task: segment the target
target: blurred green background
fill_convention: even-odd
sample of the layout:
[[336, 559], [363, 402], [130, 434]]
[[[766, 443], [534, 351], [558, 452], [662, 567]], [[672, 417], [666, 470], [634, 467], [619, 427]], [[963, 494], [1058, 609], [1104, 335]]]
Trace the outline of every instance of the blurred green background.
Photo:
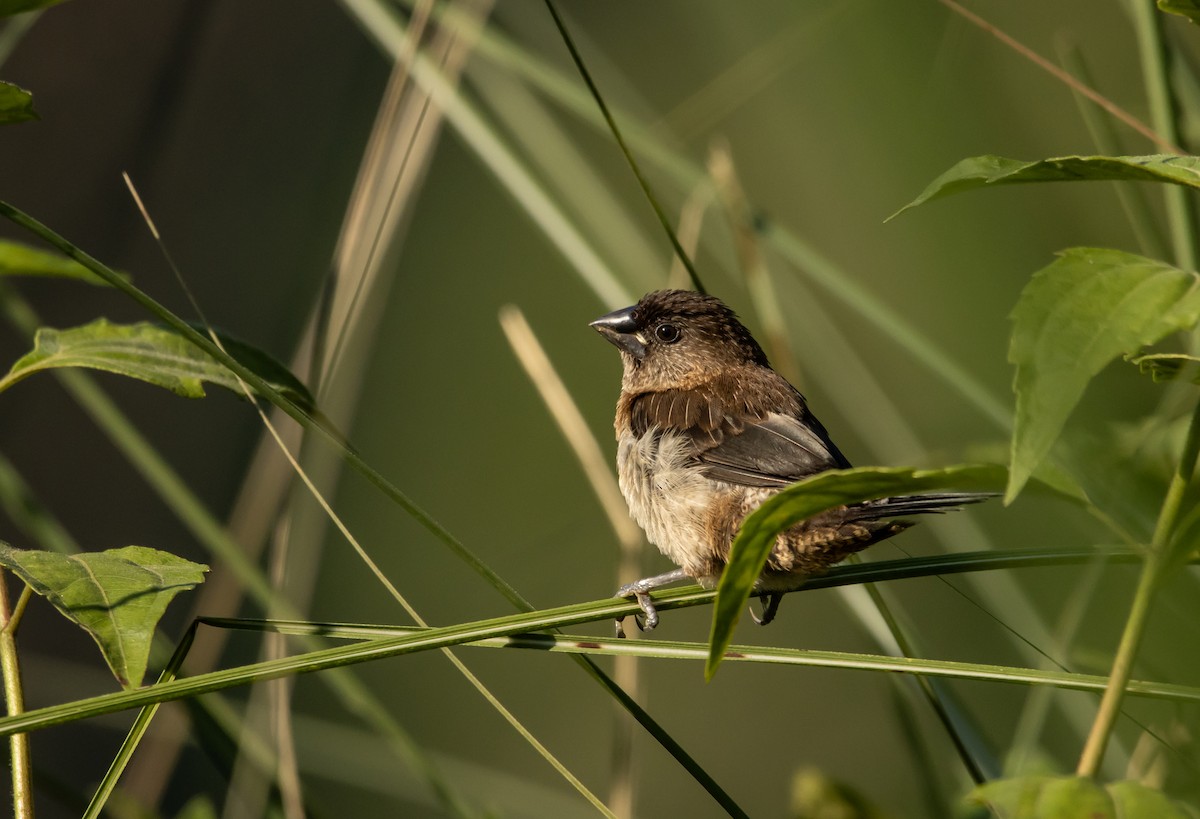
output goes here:
[[[1011, 187], [938, 202], [883, 222], [959, 158], [990, 153], [1023, 159], [1098, 152], [1068, 88], [939, 3], [874, 0], [725, 3], [560, 0], [558, 5], [609, 104], [621, 112], [655, 190], [674, 220], [701, 179], [713, 145], [726, 144], [761, 227], [759, 240], [811, 406], [854, 464], [953, 464], [1006, 440], [1006, 430], [863, 311], [864, 298], [841, 295], [821, 277], [852, 286], [913, 328], [1008, 412], [1007, 316], [1027, 278], [1066, 246], [1095, 245], [1148, 253], [1130, 230], [1111, 184]], [[666, 282], [672, 252], [609, 133], [601, 127], [542, 3], [497, 2], [454, 100], [478, 115], [478, 132], [449, 117], [384, 260], [391, 283], [369, 297], [381, 314], [343, 364], [363, 378], [356, 413], [343, 424], [356, 448], [538, 607], [608, 597], [617, 584], [618, 543], [571, 452], [507, 345], [496, 316], [505, 303], [521, 307], [610, 459], [620, 361], [586, 322]], [[119, 177], [128, 170], [209, 321], [290, 361], [321, 289], [392, 62], [371, 13], [410, 17], [406, 4], [284, 0], [87, 0], [48, 9], [4, 62], [2, 77], [33, 91], [41, 121], [0, 131], [1, 194], [184, 315], [192, 314]], [[897, 816], [932, 816], [970, 784], [935, 718], [884, 674], [726, 665], [710, 685], [696, 663], [643, 662], [643, 703], [752, 816], [787, 815], [793, 775], [815, 766]], [[38, 377], [0, 400], [0, 449], [86, 549], [139, 543], [212, 560], [50, 377]], [[507, 816], [584, 816], [592, 811], [439, 656], [428, 654], [364, 665], [357, 670], [467, 798]], [[1083, 572], [1073, 568], [887, 585], [926, 657], [1018, 664], [1034, 663], [1005, 629], [1057, 622]], [[427, 789], [317, 678], [296, 681], [294, 712], [300, 770], [314, 816], [444, 816]], [[459, 654], [550, 749], [603, 798], [608, 790], [616, 721], [608, 698], [562, 656], [460, 649]], [[143, 384], [100, 380], [219, 519], [231, 513], [262, 428], [246, 404], [223, 394], [190, 403]], [[414, 522], [359, 479], [347, 476], [333, 498], [351, 529], [426, 619], [441, 625], [509, 613], [507, 604]], [[974, 1], [970, 8], [1045, 57], [1078, 48], [1096, 88], [1140, 118], [1147, 115], [1134, 35], [1122, 3]], [[935, 521], [871, 550], [867, 560], [955, 550], [1094, 544], [1113, 537], [1067, 504], [1031, 496]], [[312, 619], [402, 624], [404, 615], [320, 516], [304, 513], [291, 534], [313, 543], [288, 557], [288, 571]], [[42, 816], [70, 816], [117, 749], [128, 715], [35, 734]], [[43, 606], [28, 615], [21, 638], [31, 708], [113, 688], [89, 644]], [[880, 649], [836, 592], [790, 595], [770, 629], [740, 628], [737, 640], [871, 653]], [[1106, 673], [1136, 574], [1117, 567], [1088, 582], [1077, 638], [1043, 648], [1076, 670]], [[1195, 578], [1186, 576], [1166, 590], [1137, 676], [1197, 684]], [[229, 816], [257, 815], [229, 784], [231, 760], [191, 742], [171, 773], [133, 777], [133, 793], [160, 795], [162, 816], [205, 793]], [[653, 741], [634, 731], [637, 816], [719, 815], [717, 807]], [[1126, 365], [1103, 375], [1072, 422], [1116, 453], [1113, 423], [1132, 423], [1154, 408], [1161, 392]], [[20, 282], [50, 326], [145, 317], [117, 293], [56, 282]], [[1034, 694], [1023, 688], [963, 682], [948, 686], [1001, 761]], [[706, 285], [761, 330], [719, 203], [703, 217], [697, 265]], [[590, 283], [480, 145], [497, 147], [613, 276], [606, 285]], [[1072, 771], [1094, 696], [1054, 694], [1035, 751], [1050, 769]], [[1186, 793], [1194, 785], [1196, 712], [1134, 699], [1126, 710], [1175, 741]], [[703, 607], [666, 614], [659, 638], [704, 640], [711, 613]], [[1120, 777], [1142, 732], [1126, 719], [1106, 771]], [[221, 664], [254, 660], [259, 642], [244, 634], [231, 639]], [[17, 358], [28, 343], [6, 327], [0, 339], [4, 362]], [[1171, 41], [1189, 50], [1198, 34], [1170, 20]], [[1117, 129], [1126, 153], [1154, 152], [1140, 137]], [[174, 635], [191, 614], [184, 598], [167, 615]], [[7, 523], [2, 538], [33, 547]], [[915, 714], [915, 743], [899, 713]], [[670, 568], [653, 553], [646, 572]], [[1144, 189], [1157, 214], [1161, 192]]]

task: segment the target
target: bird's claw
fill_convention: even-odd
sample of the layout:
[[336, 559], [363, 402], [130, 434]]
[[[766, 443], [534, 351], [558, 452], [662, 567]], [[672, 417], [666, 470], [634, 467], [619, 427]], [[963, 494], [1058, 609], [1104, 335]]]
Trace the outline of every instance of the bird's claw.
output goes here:
[[783, 595], [776, 593], [769, 593], [764, 596], [762, 615], [760, 616], [756, 615], [752, 607], [750, 609], [750, 615], [754, 622], [760, 626], [764, 626], [772, 622], [776, 615]]
[[[618, 597], [635, 597], [644, 615], [644, 621], [641, 615], [633, 615], [635, 624], [641, 632], [647, 632], [656, 628], [659, 622], [659, 616], [650, 593], [631, 586], [624, 586], [616, 592]], [[626, 635], [623, 626], [624, 617], [616, 619], [616, 636], [623, 639]]]

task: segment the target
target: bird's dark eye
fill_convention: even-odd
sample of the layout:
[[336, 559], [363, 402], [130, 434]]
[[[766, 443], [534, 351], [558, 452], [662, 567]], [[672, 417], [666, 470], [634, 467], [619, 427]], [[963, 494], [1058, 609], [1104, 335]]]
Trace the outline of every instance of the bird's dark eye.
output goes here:
[[659, 324], [655, 329], [655, 334], [658, 339], [665, 343], [672, 343], [676, 341], [680, 338], [681, 332], [677, 326], [669, 323]]

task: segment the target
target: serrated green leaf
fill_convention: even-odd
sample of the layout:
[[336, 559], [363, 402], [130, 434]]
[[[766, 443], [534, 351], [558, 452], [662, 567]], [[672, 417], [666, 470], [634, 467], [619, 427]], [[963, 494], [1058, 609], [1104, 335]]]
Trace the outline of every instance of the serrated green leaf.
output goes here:
[[706, 677], [711, 679], [730, 644], [744, 608], [779, 533], [796, 523], [845, 504], [890, 496], [953, 489], [975, 491], [998, 491], [1004, 486], [1006, 471], [999, 465], [963, 465], [934, 470], [871, 467], [825, 472], [795, 483], [767, 500], [745, 520], [731, 548], [730, 558], [719, 582], [710, 635]]
[[12, 241], [0, 240], [0, 276], [26, 276], [71, 278], [81, 280], [94, 285], [110, 286], [107, 282], [79, 263], [60, 254], [45, 251]]
[[1200, 157], [1161, 154], [1156, 155], [1111, 157], [1101, 156], [1064, 156], [1028, 162], [992, 155], [985, 155], [962, 160], [931, 182], [918, 197], [891, 216], [889, 220], [914, 207], [953, 194], [986, 186], [1042, 182], [1071, 181], [1156, 181], [1200, 188]]
[[1200, 23], [1200, 3], [1195, 2], [1195, 0], [1158, 0], [1157, 5], [1160, 10], [1169, 13], [1174, 14], [1188, 18], [1192, 23]]
[[11, 83], [0, 81], [0, 124], [12, 124], [39, 119], [38, 114], [34, 111], [32, 95], [27, 91]]
[[0, 542], [0, 565], [21, 577], [35, 592], [49, 600], [62, 614], [80, 626], [93, 637], [118, 681], [127, 689], [140, 685], [145, 672], [151, 641], [157, 624], [174, 595], [200, 584], [208, 568], [168, 553], [141, 546], [131, 546], [94, 553], [67, 555], [34, 550], [20, 550]]
[[1080, 777], [1036, 775], [991, 781], [975, 788], [965, 800], [968, 806], [984, 806], [997, 819], [1190, 819], [1190, 815], [1160, 792], [1136, 782], [1126, 781], [1102, 785], [1090, 779]]
[[[1128, 357], [1129, 361], [1138, 366], [1140, 371], [1144, 374], [1150, 375], [1155, 382], [1171, 381], [1177, 378], [1186, 366], [1200, 364], [1200, 358], [1190, 355], [1174, 353], [1155, 353]], [[1192, 383], [1200, 384], [1200, 367], [1192, 366], [1190, 370]]]
[[[203, 383], [208, 382], [243, 394], [236, 378], [227, 369], [174, 330], [146, 322], [127, 325], [112, 324], [103, 318], [86, 325], [65, 330], [42, 328], [36, 333], [34, 350], [16, 362], [8, 374], [0, 380], [0, 392], [34, 373], [57, 367], [85, 367], [124, 375], [163, 387], [185, 397], [197, 398], [205, 396]], [[218, 335], [227, 352], [301, 407], [311, 410], [314, 401], [306, 387], [281, 364], [262, 351], [230, 337]]]
[[1008, 359], [1017, 366], [1014, 382], [1016, 405], [1007, 501], [1015, 497], [1053, 445], [1091, 378], [1118, 356], [1130, 354], [1162, 339], [1169, 333], [1194, 326], [1200, 318], [1200, 281], [1197, 276], [1157, 261], [1115, 250], [1077, 248], [1064, 251], [1058, 259], [1032, 276], [1012, 314], [1014, 326]]

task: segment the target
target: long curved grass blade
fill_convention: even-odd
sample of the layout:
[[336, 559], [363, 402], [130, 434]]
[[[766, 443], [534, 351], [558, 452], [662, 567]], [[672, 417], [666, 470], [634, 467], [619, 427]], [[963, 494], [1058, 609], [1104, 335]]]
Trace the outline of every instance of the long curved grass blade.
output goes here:
[[[356, 645], [322, 650], [288, 658], [205, 674], [159, 686], [115, 693], [31, 711], [18, 718], [0, 719], [0, 736], [34, 730], [154, 703], [179, 699], [292, 674], [306, 673], [383, 658], [486, 639], [630, 616], [641, 611], [635, 600], [607, 599], [433, 629], [416, 635], [403, 635]], [[1065, 549], [1022, 552], [1006, 557], [983, 553], [950, 555], [932, 559], [888, 561], [834, 569], [826, 575], [811, 580], [801, 591], [869, 580], [878, 581], [943, 573], [951, 565], [962, 571], [1029, 566], [1065, 565], [1095, 560], [1096, 550]], [[661, 611], [707, 604], [716, 598], [716, 592], [693, 586], [656, 593], [656, 607]], [[1137, 556], [1132, 550], [1114, 550], [1112, 560], [1133, 563]], [[247, 621], [213, 619], [214, 625], [243, 627]], [[920, 565], [907, 572], [903, 564], [911, 562]]]
[[51, 253], [16, 242], [0, 239], [0, 276], [19, 276], [63, 278], [80, 280], [93, 285], [107, 285], [105, 281], [77, 262], [57, 254]]
[[[725, 659], [732, 662], [843, 668], [920, 674], [930, 676], [1052, 686], [1076, 690], [1103, 691], [1107, 683], [1107, 676], [987, 664], [861, 653], [749, 645], [730, 645]], [[664, 659], [706, 660], [707, 644], [692, 641], [632, 640], [565, 634], [521, 633], [478, 640], [465, 644], [472, 647], [513, 648], [572, 654], [586, 654]], [[309, 635], [352, 640], [370, 640], [429, 631], [421, 628], [238, 618], [204, 618], [207, 625], [257, 631], [272, 631], [292, 635]], [[1126, 692], [1137, 696], [1186, 702], [1200, 702], [1200, 687], [1135, 680], [1129, 683]]]
[[1159, 10], [1169, 13], [1185, 17], [1194, 23], [1200, 23], [1200, 4], [1193, 0], [1157, 0], [1157, 6]]
[[[109, 694], [30, 711], [19, 716], [0, 719], [0, 737], [143, 706], [186, 698], [250, 683], [473, 642], [633, 614], [638, 604], [620, 600], [605, 600], [402, 634], [204, 674], [135, 690]], [[1029, 669], [878, 656], [739, 646], [729, 659], [797, 663], [800, 656], [808, 656], [807, 665], [855, 667], [1021, 683], [1052, 684], [1087, 690], [1101, 689], [1107, 681], [1102, 677]], [[633, 641], [625, 647], [613, 640], [612, 651], [649, 651], [648, 656], [706, 659], [709, 651], [702, 645]], [[1131, 683], [1129, 692], [1147, 696], [1200, 702], [1200, 689], [1164, 683]], [[701, 604], [712, 598], [712, 592], [694, 592], [684, 589], [664, 597], [659, 609]], [[586, 638], [575, 640], [577, 650], [597, 651], [604, 643]], [[550, 636], [530, 635], [529, 640], [546, 647]]]
[[1002, 488], [1006, 474], [1004, 468], [993, 465], [964, 465], [936, 470], [871, 467], [827, 472], [799, 482], [771, 497], [746, 519], [732, 545], [729, 560], [720, 580], [710, 636], [710, 659], [705, 670], [706, 678], [711, 679], [723, 657], [752, 590], [762, 571], [777, 534], [795, 523], [839, 506], [887, 496], [948, 489], [994, 491]]
[[1063, 156], [1028, 162], [992, 155], [983, 155], [962, 160], [931, 182], [918, 197], [891, 216], [889, 220], [924, 203], [957, 193], [989, 186], [1039, 182], [1078, 181], [1146, 181], [1161, 182], [1195, 188], [1200, 187], [1200, 157], [1169, 154], [1137, 156]]

